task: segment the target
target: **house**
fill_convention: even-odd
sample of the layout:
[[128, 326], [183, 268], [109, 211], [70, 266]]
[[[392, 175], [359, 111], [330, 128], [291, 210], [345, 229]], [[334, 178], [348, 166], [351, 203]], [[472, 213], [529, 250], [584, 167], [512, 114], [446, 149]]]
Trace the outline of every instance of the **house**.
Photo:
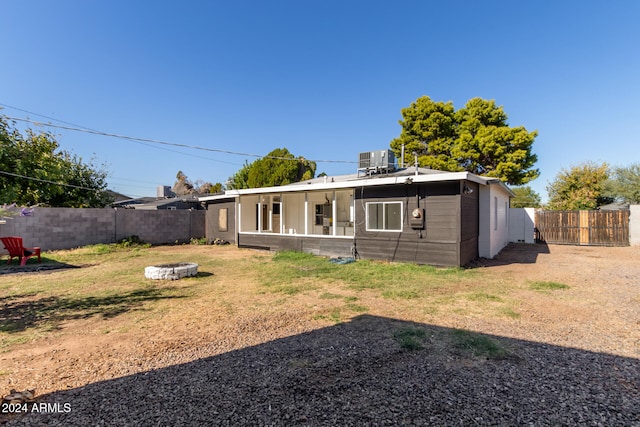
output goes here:
[[200, 197], [199, 201], [206, 205], [206, 234], [209, 241], [219, 238], [235, 243], [240, 247], [260, 248], [272, 250], [294, 250], [329, 256], [352, 256], [357, 254], [362, 258], [447, 266], [464, 266], [478, 257], [492, 258], [508, 243], [509, 199], [514, 196], [510, 189], [497, 179], [483, 177], [467, 172], [447, 172], [412, 167], [398, 170], [392, 169], [384, 172], [323, 177], [283, 186], [236, 190], [229, 190], [219, 195]]

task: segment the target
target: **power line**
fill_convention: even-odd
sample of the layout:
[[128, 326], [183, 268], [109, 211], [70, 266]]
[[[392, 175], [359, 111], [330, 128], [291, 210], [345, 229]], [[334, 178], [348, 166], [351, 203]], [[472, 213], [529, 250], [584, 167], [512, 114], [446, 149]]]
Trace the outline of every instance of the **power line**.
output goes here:
[[[69, 125], [84, 130], [95, 132], [100, 132], [88, 127], [65, 121], [61, 120], [48, 116], [37, 113], [17, 107], [2, 103], [0, 103], [0, 106], [2, 106], [33, 115]], [[172, 152], [186, 156], [195, 157], [221, 163], [229, 164], [237, 166], [242, 166], [242, 164], [205, 157], [198, 156], [167, 148], [159, 147], [155, 146], [139, 141], [132, 141], [145, 146]], [[11, 119], [10, 117], [6, 116], [6, 117]], [[17, 120], [14, 117], [13, 120]]]
[[[238, 152], [234, 151], [210, 148], [184, 144], [174, 143], [158, 140], [128, 136], [98, 131], [86, 128], [57, 125], [50, 123], [43, 123], [28, 119], [6, 116], [7, 119], [31, 123], [40, 126], [46, 126], [61, 129], [87, 133], [102, 136], [111, 137], [139, 142], [144, 142], [192, 149], [204, 151], [258, 158], [266, 158], [282, 160], [297, 161], [302, 160], [299, 158], [292, 158], [276, 156], [266, 156], [255, 154]], [[303, 159], [317, 163], [333, 163], [356, 164], [359, 162], [339, 160], [319, 160]]]

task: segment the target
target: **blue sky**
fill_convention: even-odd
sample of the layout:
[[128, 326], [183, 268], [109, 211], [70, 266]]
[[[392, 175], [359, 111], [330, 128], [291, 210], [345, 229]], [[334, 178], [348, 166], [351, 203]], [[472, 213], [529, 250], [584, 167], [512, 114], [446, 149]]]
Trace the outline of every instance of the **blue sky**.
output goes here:
[[[401, 110], [424, 94], [437, 101], [452, 101], [457, 110], [473, 97], [492, 99], [504, 107], [511, 124], [540, 132], [533, 147], [542, 175], [530, 185], [546, 199], [546, 186], [561, 169], [589, 160], [622, 167], [639, 161], [638, 139], [640, 132], [640, 1], [579, 1], [283, 1], [136, 1], [4, 0], [1, 20], [2, 60], [0, 68], [0, 100], [4, 115], [49, 122], [38, 115], [104, 132], [208, 148], [263, 155], [278, 147], [287, 147], [293, 154], [311, 159], [349, 161], [354, 163], [318, 163], [318, 172], [333, 174], [354, 173], [359, 152], [388, 148], [390, 141], [400, 134]], [[172, 185], [179, 169], [193, 181], [225, 182], [250, 157], [151, 144], [51, 128], [63, 149], [108, 167], [110, 188], [132, 196], [154, 195], [158, 185]]]

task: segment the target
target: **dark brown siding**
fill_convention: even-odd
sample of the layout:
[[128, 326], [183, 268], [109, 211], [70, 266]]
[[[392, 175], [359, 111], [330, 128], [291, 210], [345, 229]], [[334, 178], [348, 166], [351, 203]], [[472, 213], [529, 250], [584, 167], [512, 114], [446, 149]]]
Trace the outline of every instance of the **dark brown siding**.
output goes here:
[[465, 265], [477, 258], [479, 256], [478, 249], [479, 223], [479, 185], [472, 182], [461, 182], [462, 188], [466, 185], [468, 192], [461, 191], [461, 211], [460, 234], [460, 264]]
[[[213, 242], [217, 238], [225, 240], [234, 243], [236, 242], [235, 231], [236, 233], [235, 214], [235, 199], [231, 199], [219, 202], [211, 203], [207, 204], [206, 223], [206, 236], [209, 243]], [[220, 209], [227, 209], [227, 231], [220, 231], [219, 225]]]
[[247, 247], [258, 248], [276, 251], [288, 250], [292, 250], [310, 253], [315, 255], [332, 256], [352, 256], [353, 239], [345, 238], [332, 238], [304, 236], [277, 235], [266, 233], [256, 234], [251, 234], [243, 233], [238, 236], [238, 247]]
[[[370, 188], [356, 189], [356, 245], [359, 255], [364, 258], [414, 262], [424, 264], [455, 266], [463, 265], [477, 257], [478, 219], [478, 187], [472, 183], [467, 183], [474, 191], [468, 194], [461, 195], [463, 182], [456, 182], [401, 185], [384, 188]], [[366, 219], [365, 207], [367, 202], [383, 202], [386, 201], [403, 201], [403, 232], [372, 232], [366, 230]], [[409, 223], [409, 214], [417, 206], [426, 210], [425, 230], [412, 230]]]

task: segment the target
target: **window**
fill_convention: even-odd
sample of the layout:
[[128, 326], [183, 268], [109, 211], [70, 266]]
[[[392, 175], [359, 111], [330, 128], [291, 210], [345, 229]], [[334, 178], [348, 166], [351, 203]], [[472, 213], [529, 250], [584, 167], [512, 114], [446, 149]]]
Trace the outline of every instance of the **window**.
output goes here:
[[228, 208], [222, 208], [219, 210], [218, 225], [218, 231], [221, 232], [227, 232], [228, 230]]
[[328, 225], [329, 221], [328, 221], [332, 216], [332, 205], [324, 203], [326, 204], [315, 204], [315, 225], [319, 226], [323, 226]]
[[402, 202], [383, 202], [381, 203], [367, 203], [366, 210], [367, 222], [367, 230], [378, 231], [402, 231], [402, 214], [403, 210], [402, 206]]

